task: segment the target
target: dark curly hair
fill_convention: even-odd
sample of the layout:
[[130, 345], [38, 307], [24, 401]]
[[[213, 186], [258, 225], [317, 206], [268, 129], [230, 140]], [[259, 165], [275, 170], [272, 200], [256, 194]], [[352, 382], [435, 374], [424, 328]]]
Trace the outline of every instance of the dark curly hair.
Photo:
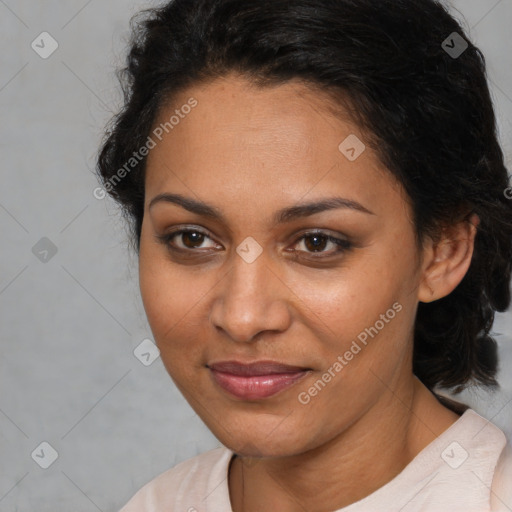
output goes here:
[[[490, 333], [496, 311], [506, 311], [510, 302], [510, 279], [512, 256], [512, 202], [505, 197], [509, 177], [497, 136], [495, 115], [488, 87], [484, 57], [444, 6], [433, 0], [233, 0], [173, 0], [160, 7], [142, 11], [131, 20], [132, 34], [126, 67], [117, 72], [124, 92], [124, 107], [111, 121], [99, 151], [97, 173], [104, 187], [120, 206], [128, 222], [132, 247], [139, 254], [144, 204], [145, 157], [120, 179], [116, 174], [146, 142], [160, 109], [187, 88], [237, 71], [258, 86], [278, 85], [294, 79], [310, 84], [344, 106], [350, 105], [350, 115], [368, 134], [368, 143], [403, 186], [410, 198], [419, 248], [426, 234], [434, 238], [442, 225], [466, 219], [474, 212], [480, 217], [473, 258], [468, 273], [453, 292], [438, 301], [419, 304], [415, 324], [413, 371], [428, 388], [453, 388], [456, 394], [473, 383], [495, 389], [498, 364], [497, 345]], [[466, 42], [468, 47], [459, 56], [448, 49], [463, 49]]]

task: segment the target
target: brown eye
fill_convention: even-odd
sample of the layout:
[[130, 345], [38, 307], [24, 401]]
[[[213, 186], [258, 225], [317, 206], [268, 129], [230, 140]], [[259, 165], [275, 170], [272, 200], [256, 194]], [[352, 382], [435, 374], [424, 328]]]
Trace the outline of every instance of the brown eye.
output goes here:
[[[207, 234], [195, 229], [183, 229], [165, 235], [157, 236], [157, 239], [167, 246], [171, 250], [180, 251], [188, 251], [193, 252], [198, 249], [209, 248], [207, 247], [202, 247], [206, 240], [212, 240]], [[211, 245], [210, 248], [215, 247], [215, 245]]]
[[[351, 243], [349, 241], [331, 236], [326, 233], [320, 232], [305, 233], [296, 243], [301, 242], [306, 250], [300, 250], [297, 252], [316, 253], [329, 255], [338, 254], [348, 250], [352, 247]], [[325, 249], [329, 247], [334, 250], [326, 251]]]
[[203, 243], [205, 236], [204, 234], [194, 231], [189, 231], [185, 232], [182, 232], [181, 235], [183, 243], [187, 248], [197, 248], [195, 244], [201, 245]]
[[305, 237], [304, 238], [305, 242], [305, 246], [309, 251], [315, 252], [322, 251], [325, 247], [329, 241], [328, 237], [324, 235], [310, 235]]

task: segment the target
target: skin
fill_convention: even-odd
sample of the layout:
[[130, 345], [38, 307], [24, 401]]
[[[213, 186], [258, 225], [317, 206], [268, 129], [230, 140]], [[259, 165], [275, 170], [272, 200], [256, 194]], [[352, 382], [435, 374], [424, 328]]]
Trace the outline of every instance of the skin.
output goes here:
[[[192, 96], [199, 104], [152, 149], [147, 159], [145, 208], [140, 247], [140, 287], [145, 310], [166, 370], [189, 403], [221, 443], [239, 454], [230, 463], [228, 483], [233, 512], [254, 512], [264, 510], [324, 512], [344, 507], [367, 496], [396, 476], [417, 454], [460, 417], [442, 405], [412, 373], [413, 326], [418, 303], [436, 300], [450, 293], [463, 278], [470, 264], [478, 217], [446, 228], [437, 242], [427, 238], [421, 252], [415, 243], [410, 205], [406, 193], [369, 147], [352, 163], [337, 148], [350, 133], [365, 141], [365, 133], [345, 116], [332, 116], [326, 97], [298, 81], [271, 88], [257, 88], [235, 73], [206, 84], [193, 86], [174, 99], [172, 106], [162, 108], [155, 126], [167, 119]], [[214, 383], [206, 364], [231, 359], [249, 361], [267, 359], [313, 369], [303, 380], [271, 397], [260, 400], [243, 400], [230, 396]], [[403, 309], [307, 404], [299, 403], [298, 394], [309, 389], [349, 348], [359, 334], [374, 323], [397, 302]], [[273, 226], [272, 215], [280, 208], [333, 196], [348, 198], [365, 206], [373, 215], [346, 208], [327, 211]], [[223, 214], [224, 222], [193, 213], [177, 205], [162, 201], [148, 208], [152, 199], [162, 193], [178, 194], [215, 205]], [[336, 245], [323, 238], [316, 253], [313, 239], [300, 237], [313, 228], [352, 242], [352, 247], [336, 255]], [[263, 251], [253, 263], [246, 262], [235, 250], [250, 235]], [[157, 238], [179, 227], [206, 232], [206, 237], [177, 236], [167, 245]], [[169, 250], [173, 246], [183, 248], [181, 253]]]

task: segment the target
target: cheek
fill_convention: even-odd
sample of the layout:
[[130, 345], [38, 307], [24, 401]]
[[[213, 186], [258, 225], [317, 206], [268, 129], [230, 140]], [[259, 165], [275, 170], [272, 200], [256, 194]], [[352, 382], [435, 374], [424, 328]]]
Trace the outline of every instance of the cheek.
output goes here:
[[172, 335], [175, 330], [179, 328], [186, 316], [191, 304], [198, 293], [184, 273], [178, 271], [176, 266], [166, 260], [165, 253], [160, 246], [153, 246], [148, 242], [141, 239], [141, 248], [139, 258], [139, 284], [143, 303], [148, 321], [155, 337], [158, 346], [163, 345], [167, 336]]
[[169, 261], [165, 252], [158, 246], [153, 247], [142, 243], [139, 259], [139, 283], [145, 312], [164, 365], [178, 386], [186, 380], [194, 380], [195, 370], [205, 364], [205, 341], [212, 337], [208, 329], [208, 312], [204, 302], [209, 300], [210, 293], [218, 281], [218, 276], [212, 271], [191, 271], [190, 268], [184, 269]]
[[141, 294], [147, 318], [163, 364], [175, 384], [186, 397], [195, 386], [195, 369], [201, 360], [201, 355], [197, 340], [201, 338], [189, 323], [191, 314], [190, 308], [195, 301], [189, 286], [184, 286], [183, 280], [178, 272], [172, 270], [148, 258], [141, 258], [140, 270], [139, 274]]
[[323, 327], [329, 332], [342, 335], [343, 339], [355, 336], [364, 328], [374, 324], [380, 314], [384, 314], [402, 295], [401, 290], [405, 285], [406, 276], [397, 270], [404, 266], [396, 263], [396, 259], [391, 259], [381, 251], [376, 251], [361, 257], [355, 256], [353, 262], [337, 272], [314, 279], [309, 275], [297, 277], [290, 283], [290, 287], [299, 299], [297, 306], [305, 312], [309, 311], [312, 321], [318, 323], [319, 328]]
[[322, 359], [328, 366], [335, 363], [338, 356], [347, 354], [347, 366], [342, 371], [343, 377], [334, 380], [340, 383], [346, 379], [355, 385], [368, 379], [368, 371], [386, 378], [409, 350], [415, 315], [415, 297], [411, 290], [415, 287], [416, 276], [413, 261], [414, 253], [410, 245], [400, 243], [392, 237], [389, 242], [364, 249], [364, 256], [357, 256], [336, 274], [309, 281], [309, 285], [297, 279], [293, 286], [302, 302], [301, 309], [307, 316], [311, 329], [321, 341], [315, 348], [322, 355]]
[[189, 278], [185, 279], [183, 275], [168, 268], [162, 268], [159, 272], [155, 267], [151, 270], [147, 267], [140, 272], [140, 285], [142, 298], [148, 321], [159, 344], [164, 344], [169, 337], [174, 337], [176, 331], [182, 330], [188, 316], [194, 315], [194, 304], [198, 305], [202, 295], [193, 284]]

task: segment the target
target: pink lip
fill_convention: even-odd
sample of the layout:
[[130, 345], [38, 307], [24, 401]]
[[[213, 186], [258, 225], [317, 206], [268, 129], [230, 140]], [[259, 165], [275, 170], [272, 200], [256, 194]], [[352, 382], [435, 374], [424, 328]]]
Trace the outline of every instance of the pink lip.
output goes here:
[[312, 369], [287, 365], [270, 361], [262, 361], [246, 364], [235, 361], [227, 361], [225, 362], [212, 364], [208, 365], [215, 382], [222, 388], [238, 398], [249, 400], [260, 399], [268, 397], [273, 395], [284, 389], [289, 387], [309, 373]]

